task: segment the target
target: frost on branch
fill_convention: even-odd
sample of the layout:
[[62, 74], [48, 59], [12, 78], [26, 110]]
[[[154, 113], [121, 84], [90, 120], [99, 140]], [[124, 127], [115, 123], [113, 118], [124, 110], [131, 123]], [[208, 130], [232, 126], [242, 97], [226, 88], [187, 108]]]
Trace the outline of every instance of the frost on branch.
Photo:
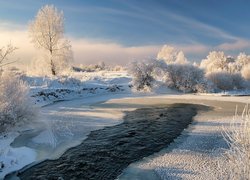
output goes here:
[[250, 56], [245, 54], [246, 53], [241, 53], [237, 56], [236, 63], [239, 68], [239, 71], [246, 66], [250, 64]]
[[250, 64], [249, 64], [245, 66], [244, 67], [241, 72], [242, 76], [247, 80], [250, 81]]
[[4, 71], [0, 76], [0, 132], [4, 132], [5, 131], [9, 128], [14, 126], [21, 125], [33, 119], [35, 115], [35, 109], [32, 107], [28, 98], [28, 88], [25, 83], [13, 74], [9, 72]]
[[221, 90], [226, 90], [243, 89], [245, 86], [244, 80], [241, 75], [242, 74], [236, 73], [232, 74], [228, 72], [212, 72], [214, 73], [210, 73], [207, 75], [207, 79], [211, 81], [215, 86], [216, 89]]
[[129, 68], [129, 72], [132, 76], [133, 78], [132, 83], [135, 90], [140, 91], [151, 91], [152, 87], [153, 87], [154, 77], [155, 61], [153, 60], [149, 60], [145, 61], [135, 61], [130, 64]]
[[188, 62], [183, 52], [181, 51], [177, 51], [174, 47], [166, 45], [165, 44], [159, 52], [157, 56], [157, 60], [161, 60], [165, 61], [166, 64], [170, 64], [175, 63], [180, 64], [184, 64], [188, 63]]
[[12, 63], [14, 62], [8, 62], [9, 58], [14, 52], [15, 51], [17, 50], [17, 47], [14, 47], [10, 42], [9, 44], [1, 48], [0, 49], [0, 67], [4, 66], [8, 64]]
[[165, 80], [168, 87], [176, 89], [185, 92], [204, 92], [208, 91], [208, 84], [204, 76], [204, 71], [201, 69], [192, 65], [186, 64], [171, 64], [166, 67], [165, 72], [166, 77]]
[[66, 67], [73, 58], [71, 47], [69, 40], [64, 38], [64, 23], [63, 12], [59, 12], [53, 5], [46, 5], [39, 10], [36, 17], [34, 21], [32, 21], [29, 28], [30, 30], [30, 35], [32, 42], [38, 48], [45, 50], [48, 55], [47, 62], [49, 64], [51, 73], [52, 75], [56, 75], [61, 72], [62, 67]]
[[207, 74], [208, 73], [218, 71], [227, 71], [228, 69], [228, 65], [227, 58], [224, 53], [225, 52], [219, 51], [214, 51], [210, 52], [206, 59], [202, 60], [201, 63], [200, 67], [206, 69]]

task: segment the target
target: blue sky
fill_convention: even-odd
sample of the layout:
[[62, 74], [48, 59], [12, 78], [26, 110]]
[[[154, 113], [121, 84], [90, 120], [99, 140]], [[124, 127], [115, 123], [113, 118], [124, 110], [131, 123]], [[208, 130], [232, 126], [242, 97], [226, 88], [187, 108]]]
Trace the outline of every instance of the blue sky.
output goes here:
[[[46, 4], [53, 4], [59, 9], [64, 11], [65, 21], [65, 28], [67, 35], [76, 39], [86, 39], [97, 42], [115, 43], [125, 47], [160, 46], [164, 44], [171, 44], [183, 49], [190, 58], [197, 59], [204, 57], [209, 50], [223, 50], [233, 55], [243, 51], [249, 52], [250, 26], [249, 20], [250, 18], [250, 1], [246, 0], [148, 0], [55, 0], [51, 1], [41, 0], [0, 0], [0, 23], [5, 22], [26, 27], [29, 21], [33, 19], [40, 7]], [[197, 54], [188, 48], [197, 48]]]

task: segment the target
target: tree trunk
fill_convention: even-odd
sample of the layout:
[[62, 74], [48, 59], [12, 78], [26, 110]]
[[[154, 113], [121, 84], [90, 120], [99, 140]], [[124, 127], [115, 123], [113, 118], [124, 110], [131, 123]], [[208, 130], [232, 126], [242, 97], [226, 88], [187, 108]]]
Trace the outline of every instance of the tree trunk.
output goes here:
[[56, 76], [54, 75], [56, 75], [55, 68], [54, 63], [53, 65], [53, 60], [51, 58], [51, 71], [52, 75]]
[[55, 76], [56, 74], [54, 62], [53, 61], [53, 60], [52, 56], [53, 58], [52, 54], [52, 50], [50, 50], [50, 57], [51, 71], [52, 75]]

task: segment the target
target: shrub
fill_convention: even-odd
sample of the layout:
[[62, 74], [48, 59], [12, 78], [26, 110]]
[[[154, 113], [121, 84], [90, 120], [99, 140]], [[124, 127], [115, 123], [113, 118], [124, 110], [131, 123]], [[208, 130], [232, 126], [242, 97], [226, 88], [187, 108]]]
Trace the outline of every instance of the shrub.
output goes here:
[[247, 80], [250, 81], [250, 64], [245, 66], [244, 67], [241, 72], [242, 76]]
[[205, 80], [204, 75], [204, 71], [195, 66], [187, 64], [169, 64], [165, 69], [166, 76], [165, 80], [168, 87], [177, 89], [178, 90], [185, 92], [203, 92], [207, 91], [208, 87], [207, 81]]
[[135, 90], [140, 91], [151, 91], [152, 87], [153, 87], [154, 77], [155, 61], [153, 60], [148, 60], [146, 61], [136, 61], [132, 62], [129, 66], [129, 72], [132, 76], [132, 84]]
[[124, 68], [122, 66], [118, 65], [117, 65], [111, 69], [113, 70], [111, 71], [124, 71]]
[[238, 73], [231, 74], [227, 72], [214, 72], [207, 75], [207, 79], [209, 80], [215, 85], [216, 89], [223, 90], [229, 90], [240, 89], [244, 88], [244, 80], [240, 74]]
[[9, 72], [3, 72], [0, 76], [0, 132], [4, 132], [5, 131], [9, 128], [13, 126], [20, 125], [29, 121], [35, 116], [35, 112], [31, 105], [27, 95], [28, 95], [28, 88], [25, 83], [13, 74]]

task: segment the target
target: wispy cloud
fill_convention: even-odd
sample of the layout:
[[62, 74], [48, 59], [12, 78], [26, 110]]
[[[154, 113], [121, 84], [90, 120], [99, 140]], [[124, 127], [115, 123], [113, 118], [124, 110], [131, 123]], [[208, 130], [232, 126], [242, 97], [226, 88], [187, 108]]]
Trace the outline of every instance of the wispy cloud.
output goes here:
[[[175, 32], [177, 36], [175, 37], [181, 36], [181, 38], [185, 37], [190, 42], [194, 41], [194, 39], [188, 36], [190, 30], [198, 32], [204, 36], [227, 40], [237, 40], [241, 38], [236, 36], [220, 28], [213, 25], [207, 24], [196, 19], [191, 17], [182, 15], [171, 9], [165, 6], [163, 7], [159, 6], [153, 7], [149, 7], [151, 8], [150, 12], [149, 10], [143, 6], [136, 6], [133, 1], [121, 1], [121, 3], [129, 9], [125, 10], [121, 10], [112, 8], [105, 8], [103, 12], [115, 13], [113, 15], [117, 15], [121, 14], [130, 17], [137, 18], [153, 23], [159, 26], [159, 28], [164, 28], [167, 34], [169, 29]], [[188, 27], [190, 29], [182, 28], [184, 27]], [[197, 43], [203, 43], [201, 42], [194, 42]], [[144, 4], [147, 5], [147, 3]]]
[[[175, 13], [171, 11], [159, 11], [160, 14], [168, 18], [185, 25], [187, 27], [204, 35], [205, 36], [210, 36], [215, 37], [220, 39], [222, 38], [230, 40], [235, 40], [239, 38], [225, 31], [224, 30], [212, 25], [206, 24], [195, 19]], [[185, 34], [189, 33], [187, 29], [182, 29], [182, 30]], [[174, 22], [173, 25], [175, 25]]]

